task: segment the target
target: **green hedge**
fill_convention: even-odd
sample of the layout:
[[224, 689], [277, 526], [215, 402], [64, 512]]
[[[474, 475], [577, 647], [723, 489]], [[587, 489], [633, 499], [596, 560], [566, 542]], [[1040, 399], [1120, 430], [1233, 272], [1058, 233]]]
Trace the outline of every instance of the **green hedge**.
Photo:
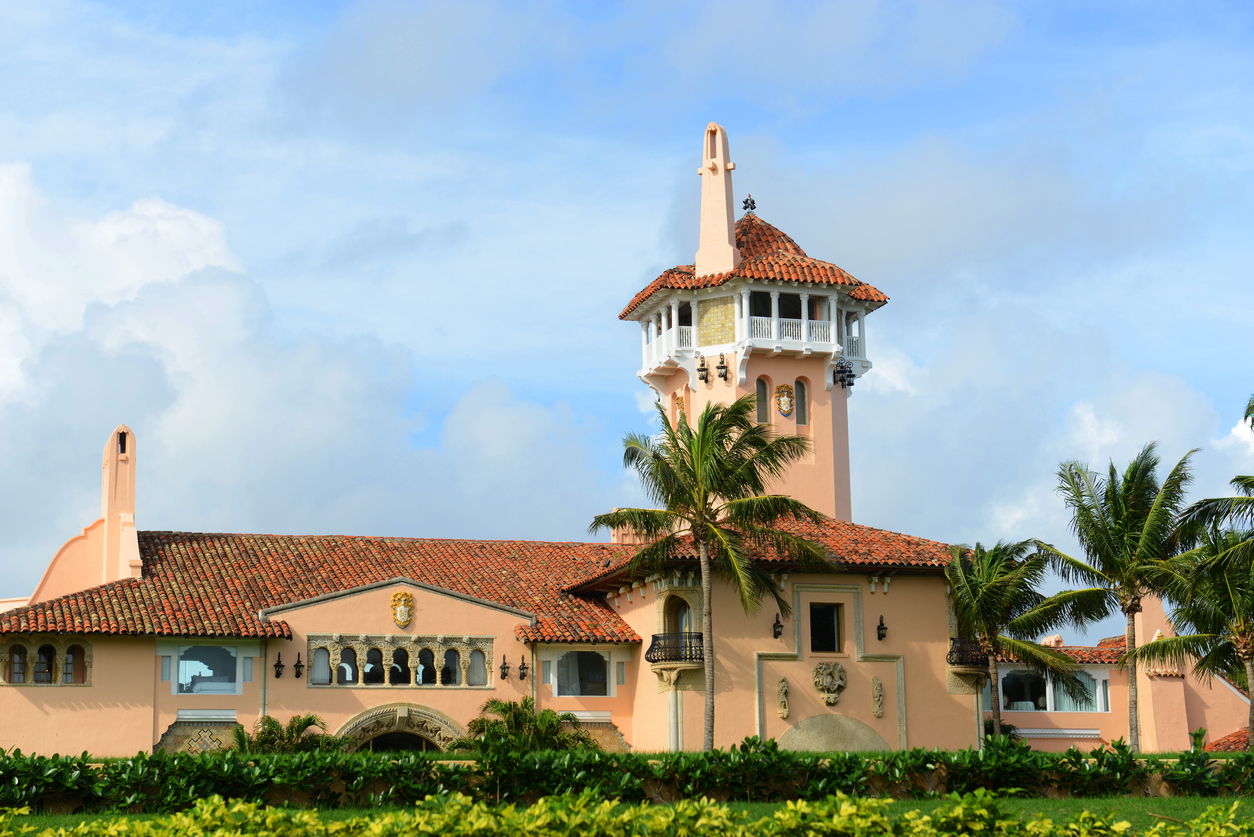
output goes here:
[[780, 750], [774, 742], [751, 739], [726, 751], [655, 755], [588, 751], [518, 753], [486, 756], [474, 762], [439, 761], [419, 754], [350, 754], [312, 753], [244, 756], [233, 752], [199, 755], [143, 755], [92, 765], [88, 757], [28, 756], [17, 751], [0, 754], [0, 807], [29, 807], [50, 811], [101, 810], [168, 812], [186, 809], [199, 799], [215, 796], [267, 804], [329, 807], [415, 804], [429, 795], [460, 793], [492, 803], [533, 802], [542, 797], [587, 792], [600, 799], [664, 802], [697, 799], [756, 801], [815, 800], [833, 795], [913, 797], [982, 789], [1001, 794], [1090, 797], [1141, 793], [1212, 796], [1223, 793], [1246, 795], [1254, 792], [1254, 756], [1246, 753], [1216, 761], [1199, 751], [1168, 760], [1152, 756], [1137, 758], [1118, 741], [1113, 749], [1044, 753], [1005, 738], [989, 740], [983, 750], [943, 751], [921, 749], [869, 756], [856, 753], [818, 755]]
[[[405, 812], [389, 812], [327, 824], [311, 811], [263, 807], [247, 802], [226, 803], [219, 797], [199, 801], [188, 811], [148, 820], [105, 818], [82, 823], [72, 830], [45, 830], [40, 837], [60, 835], [115, 837], [212, 837], [219, 835], [257, 835], [261, 837], [406, 837], [425, 834], [449, 837], [524, 835], [531, 837], [626, 837], [637, 835], [652, 837], [779, 837], [833, 835], [844, 837], [940, 837], [969, 834], [984, 837], [1121, 837], [1131, 827], [1113, 816], [1096, 816], [1086, 811], [1057, 823], [1040, 815], [1024, 823], [1005, 815], [994, 796], [982, 791], [961, 797], [954, 795], [929, 816], [912, 811], [893, 821], [884, 809], [891, 801], [838, 795], [816, 802], [790, 802], [770, 815], [754, 821], [708, 799], [682, 801], [672, 806], [647, 805], [619, 806], [588, 793], [574, 796], [547, 797], [530, 806], [491, 805], [458, 793], [429, 798]], [[1254, 837], [1254, 823], [1237, 820], [1238, 803], [1214, 807], [1189, 823], [1157, 825], [1147, 833], [1157, 837]], [[22, 823], [24, 809], [20, 812], [0, 811], [0, 837], [26, 837], [34, 832]]]

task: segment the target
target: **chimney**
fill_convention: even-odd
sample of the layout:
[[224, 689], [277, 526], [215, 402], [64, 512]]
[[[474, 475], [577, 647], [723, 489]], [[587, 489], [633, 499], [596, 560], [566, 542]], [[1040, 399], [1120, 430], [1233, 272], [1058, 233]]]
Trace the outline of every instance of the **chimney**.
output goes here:
[[122, 579], [142, 577], [142, 567], [134, 518], [136, 447], [135, 436], [128, 426], [121, 425], [112, 433], [104, 449], [102, 484], [102, 516], [104, 526], [103, 582], [108, 582]]
[[712, 121], [706, 128], [703, 145], [703, 162], [699, 173], [702, 178], [702, 190], [699, 247], [695, 259], [695, 272], [697, 276], [720, 273], [733, 269], [741, 262], [741, 255], [735, 244], [733, 196], [731, 173], [736, 167], [730, 160], [727, 136], [723, 128]]
[[1043, 638], [1041, 644], [1044, 646], [1054, 648], [1059, 648], [1064, 647], [1065, 643], [1062, 635], [1058, 634]]

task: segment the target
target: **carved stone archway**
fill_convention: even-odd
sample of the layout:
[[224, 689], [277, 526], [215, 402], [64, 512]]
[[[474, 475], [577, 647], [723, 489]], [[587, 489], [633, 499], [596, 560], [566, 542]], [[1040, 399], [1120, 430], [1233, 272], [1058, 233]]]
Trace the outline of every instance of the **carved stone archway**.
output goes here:
[[345, 722], [336, 732], [336, 736], [350, 736], [356, 741], [355, 750], [376, 736], [390, 732], [406, 732], [425, 737], [444, 751], [455, 740], [466, 735], [465, 729], [449, 716], [430, 707], [406, 702], [398, 702], [378, 706], [362, 711]]

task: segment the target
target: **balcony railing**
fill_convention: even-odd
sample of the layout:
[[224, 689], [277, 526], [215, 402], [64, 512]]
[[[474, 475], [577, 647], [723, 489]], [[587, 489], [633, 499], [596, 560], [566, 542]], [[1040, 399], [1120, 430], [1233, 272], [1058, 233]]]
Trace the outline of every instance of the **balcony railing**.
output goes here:
[[799, 341], [803, 340], [802, 327], [802, 320], [798, 319], [791, 319], [779, 318], [780, 340]]
[[863, 357], [860, 337], [847, 335], [845, 338], [843, 346], [843, 353], [845, 357], [861, 358]]
[[750, 317], [750, 337], [757, 339], [772, 339], [772, 319], [768, 317], [756, 317]]
[[679, 347], [684, 348], [691, 348], [693, 344], [693, 339], [692, 334], [693, 330], [691, 326], [679, 326]]
[[831, 337], [831, 330], [832, 322], [824, 320], [812, 320], [808, 322], [809, 330], [809, 341], [814, 342], [828, 343], [832, 342]]
[[653, 635], [651, 644], [644, 658], [650, 663], [703, 663], [702, 636], [700, 632], [674, 632]]
[[982, 651], [978, 645], [962, 642], [956, 639], [951, 639], [950, 649], [946, 656], [946, 661], [949, 666], [962, 667], [974, 667], [987, 668], [989, 663], [988, 656]]

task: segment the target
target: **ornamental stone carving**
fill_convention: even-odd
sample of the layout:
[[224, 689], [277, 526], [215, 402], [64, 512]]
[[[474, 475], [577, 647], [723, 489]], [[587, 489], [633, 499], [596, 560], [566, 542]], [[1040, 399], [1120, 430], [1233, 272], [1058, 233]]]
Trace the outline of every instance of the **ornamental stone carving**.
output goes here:
[[449, 717], [429, 707], [413, 704], [386, 704], [363, 712], [344, 723], [335, 735], [353, 737], [357, 747], [382, 734], [393, 732], [409, 732], [425, 738], [444, 750], [455, 740], [466, 735], [465, 730]]
[[782, 719], [787, 719], [789, 716], [788, 692], [789, 688], [787, 679], [784, 677], [780, 677], [777, 682], [778, 715]]
[[[436, 683], [426, 685], [470, 687], [471, 652], [478, 651], [484, 653], [483, 686], [493, 686], [492, 671], [494, 636], [370, 635], [308, 634], [306, 653], [312, 664], [316, 650], [325, 648], [334, 672], [344, 649], [351, 649], [355, 652], [359, 673], [357, 681], [349, 686], [335, 686], [339, 688], [394, 688], [398, 686], [423, 687], [418, 672], [420, 654], [424, 651], [430, 652], [437, 679]], [[380, 682], [365, 684], [360, 673], [371, 649], [380, 650], [385, 668], [390, 673]], [[398, 650], [406, 651], [409, 673], [403, 683], [393, 683], [390, 675], [393, 653]], [[451, 670], [446, 673], [445, 654], [449, 651], [456, 651], [458, 656], [457, 664], [460, 671], [460, 683], [455, 683], [456, 676]], [[311, 663], [306, 676], [310, 684], [325, 686], [332, 684], [314, 684], [314, 670]]]
[[884, 689], [880, 676], [874, 676], [872, 679], [872, 695], [873, 711], [874, 717], [879, 718], [883, 716], [883, 709]]
[[832, 706], [839, 702], [841, 692], [847, 687], [847, 676], [844, 668], [839, 662], [820, 662], [815, 665], [813, 672], [813, 683], [826, 705]]

